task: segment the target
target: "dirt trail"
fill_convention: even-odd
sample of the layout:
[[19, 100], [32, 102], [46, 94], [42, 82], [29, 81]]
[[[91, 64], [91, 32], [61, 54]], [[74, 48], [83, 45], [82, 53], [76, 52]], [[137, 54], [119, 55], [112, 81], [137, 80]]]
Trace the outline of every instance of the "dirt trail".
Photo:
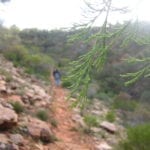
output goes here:
[[69, 105], [69, 101], [66, 101], [65, 99], [67, 94], [65, 90], [63, 88], [59, 87], [55, 87], [53, 90], [53, 97], [52, 108], [54, 111], [54, 117], [57, 121], [57, 124], [58, 122], [57, 128], [53, 129], [54, 133], [59, 140], [53, 144], [51, 145], [50, 149], [55, 150], [94, 150], [93, 142], [91, 138], [87, 135], [86, 135], [72, 129], [78, 128], [78, 124], [76, 123], [72, 120], [73, 112], [70, 108]]

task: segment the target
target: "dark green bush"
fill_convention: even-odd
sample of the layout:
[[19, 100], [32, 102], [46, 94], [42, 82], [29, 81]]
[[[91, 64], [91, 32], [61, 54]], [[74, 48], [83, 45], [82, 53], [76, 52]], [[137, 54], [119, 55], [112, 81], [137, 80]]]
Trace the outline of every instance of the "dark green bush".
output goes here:
[[144, 91], [141, 95], [140, 99], [143, 103], [144, 102], [150, 103], [150, 92], [148, 91]]
[[0, 68], [0, 74], [4, 75], [6, 78], [6, 82], [11, 82], [13, 79], [12, 74], [11, 74], [3, 68]]
[[18, 112], [18, 114], [24, 111], [24, 106], [19, 102], [10, 102], [13, 107], [13, 109], [14, 109], [17, 114]]
[[84, 116], [84, 121], [87, 125], [89, 128], [98, 126], [99, 125], [98, 121], [96, 117], [92, 115], [88, 115]]
[[101, 92], [96, 94], [96, 98], [101, 99], [99, 100], [110, 101], [110, 96], [109, 98], [108, 94]]
[[49, 71], [51, 65], [53, 64], [53, 61], [50, 56], [47, 56], [43, 54], [37, 53], [39, 54], [35, 54], [29, 55], [27, 56], [25, 62], [26, 72], [32, 74], [36, 74], [38, 76], [42, 76], [49, 77], [50, 73], [50, 69]]
[[105, 117], [106, 117], [106, 120], [110, 122], [114, 122], [116, 118], [115, 112], [112, 110], [110, 111], [108, 111]]
[[30, 74], [34, 74], [39, 77], [44, 77], [48, 78], [50, 73], [50, 66], [54, 64], [54, 60], [49, 56], [41, 53], [39, 52], [34, 53], [34, 54], [28, 51], [24, 46], [20, 45], [15, 45], [17, 46], [10, 47], [8, 50], [4, 51], [4, 55], [7, 59], [12, 61], [15, 66], [22, 66], [24, 67], [26, 72]]
[[127, 131], [127, 138], [124, 140], [120, 142], [118, 150], [149, 150], [150, 148], [150, 124], [148, 123], [149, 124], [138, 125], [134, 127], [129, 128]]
[[134, 111], [137, 106], [137, 102], [132, 100], [125, 100], [119, 99], [115, 99], [113, 103], [113, 107], [116, 109], [118, 109], [128, 111]]
[[57, 127], [58, 123], [56, 119], [52, 118], [51, 117], [50, 122], [53, 127]]
[[63, 80], [62, 82], [62, 86], [65, 88], [69, 88], [71, 85], [72, 84], [68, 81]]
[[38, 110], [38, 112], [36, 114], [37, 118], [38, 118], [43, 121], [47, 121], [49, 117], [47, 111], [45, 110]]
[[134, 110], [134, 112], [129, 113], [131, 114], [127, 114], [127, 121], [128, 119], [130, 123], [135, 124], [148, 123], [150, 120], [150, 108], [149, 110], [150, 105], [149, 105], [146, 103], [139, 103], [138, 107]]
[[22, 46], [18, 45], [14, 46], [5, 51], [4, 52], [4, 56], [9, 60], [13, 61], [13, 63], [17, 66], [23, 65], [24, 62], [27, 55], [29, 55], [27, 50]]

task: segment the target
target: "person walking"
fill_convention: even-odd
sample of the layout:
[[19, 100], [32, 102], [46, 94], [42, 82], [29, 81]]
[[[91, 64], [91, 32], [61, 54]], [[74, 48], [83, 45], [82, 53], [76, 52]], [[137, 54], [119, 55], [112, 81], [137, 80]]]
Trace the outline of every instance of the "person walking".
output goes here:
[[58, 86], [60, 86], [61, 80], [61, 74], [60, 73], [56, 68], [53, 72], [53, 76], [55, 81], [55, 85]]

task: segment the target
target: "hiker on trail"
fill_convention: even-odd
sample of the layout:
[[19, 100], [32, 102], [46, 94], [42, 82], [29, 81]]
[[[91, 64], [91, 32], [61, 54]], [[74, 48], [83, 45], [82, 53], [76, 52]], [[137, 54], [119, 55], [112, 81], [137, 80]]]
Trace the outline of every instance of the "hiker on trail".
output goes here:
[[55, 81], [55, 85], [58, 86], [60, 86], [61, 79], [61, 75], [59, 71], [56, 69], [53, 71], [53, 76]]

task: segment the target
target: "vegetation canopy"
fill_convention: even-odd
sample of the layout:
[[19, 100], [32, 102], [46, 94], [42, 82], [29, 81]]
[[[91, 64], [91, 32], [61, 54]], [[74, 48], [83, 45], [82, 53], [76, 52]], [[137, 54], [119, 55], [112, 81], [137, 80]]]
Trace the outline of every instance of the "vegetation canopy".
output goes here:
[[[113, 4], [113, 0], [102, 0], [94, 2], [85, 1], [87, 7], [86, 16], [86, 23], [75, 25], [73, 29], [79, 29], [80, 31], [72, 36], [69, 41], [76, 41], [81, 40], [85, 43], [91, 43], [91, 49], [85, 54], [81, 56], [76, 60], [70, 63], [70, 67], [68, 72], [68, 76], [65, 80], [71, 84], [70, 88], [72, 89], [72, 93], [79, 92], [78, 101], [74, 104], [83, 108], [87, 100], [87, 94], [89, 86], [92, 80], [92, 71], [96, 70], [101, 73], [105, 64], [106, 64], [108, 56], [110, 52], [114, 47], [114, 46], [118, 44], [118, 40], [121, 42], [119, 46], [120, 47], [128, 48], [131, 42], [135, 42], [139, 45], [148, 45], [150, 44], [149, 40], [149, 36], [140, 36], [139, 29], [140, 25], [138, 24], [138, 20], [131, 20], [124, 22], [124, 24], [115, 25], [111, 25], [110, 17], [114, 12], [125, 13], [129, 11], [126, 7], [116, 8]], [[127, 61], [131, 63], [141, 63], [140, 68], [134, 72], [121, 75], [129, 80], [124, 84], [129, 85], [133, 83], [142, 77], [150, 77], [150, 57], [145, 58], [127, 58]], [[103, 24], [99, 27], [92, 28], [94, 27], [98, 20], [103, 20]]]

